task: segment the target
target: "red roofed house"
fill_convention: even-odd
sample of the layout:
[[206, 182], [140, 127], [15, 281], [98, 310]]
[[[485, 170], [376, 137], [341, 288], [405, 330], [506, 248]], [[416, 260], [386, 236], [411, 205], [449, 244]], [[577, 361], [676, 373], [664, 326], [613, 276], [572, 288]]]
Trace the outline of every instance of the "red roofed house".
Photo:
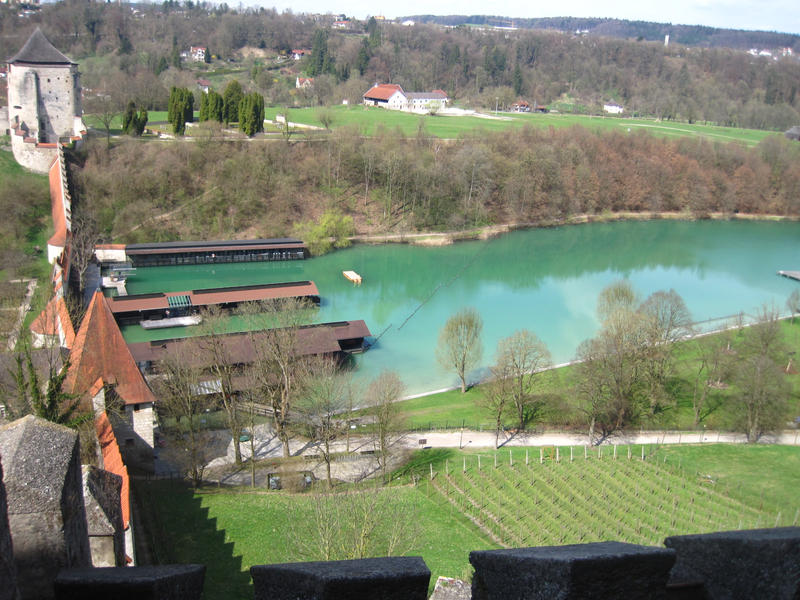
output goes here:
[[198, 62], [204, 62], [205, 59], [205, 55], [207, 48], [203, 46], [191, 46], [189, 54], [193, 61]]
[[374, 106], [379, 106], [395, 110], [405, 110], [407, 103], [406, 95], [401, 86], [394, 84], [376, 84], [363, 95], [363, 101], [365, 105]]
[[312, 88], [314, 81], [314, 77], [296, 77], [296, 88], [299, 89]]
[[114, 394], [122, 402], [123, 416], [115, 421], [118, 437], [129, 460], [151, 463], [153, 456], [153, 407], [155, 398], [132, 356], [102, 292], [98, 291], [93, 296], [76, 337], [70, 355], [70, 368], [65, 381], [66, 392], [83, 396], [82, 407], [86, 410], [92, 410], [96, 413], [106, 409], [107, 394]]
[[363, 104], [370, 106], [379, 106], [394, 110], [399, 110], [422, 113], [440, 109], [446, 106], [448, 99], [447, 94], [441, 90], [435, 90], [431, 92], [405, 92], [398, 84], [376, 84], [363, 95]]

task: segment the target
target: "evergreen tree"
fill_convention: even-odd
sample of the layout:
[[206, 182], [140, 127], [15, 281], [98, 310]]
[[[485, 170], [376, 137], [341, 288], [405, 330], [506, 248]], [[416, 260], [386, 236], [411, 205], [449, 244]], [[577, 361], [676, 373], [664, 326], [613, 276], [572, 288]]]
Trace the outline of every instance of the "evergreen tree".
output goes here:
[[208, 120], [208, 95], [209, 94], [205, 93], [200, 95], [199, 118], [199, 122], [204, 122]]
[[133, 128], [133, 124], [136, 118], [136, 109], [134, 101], [132, 100], [128, 102], [122, 121], [122, 132], [125, 134], [131, 134]]
[[255, 91], [244, 96], [240, 102], [239, 113], [239, 130], [251, 137], [258, 132], [263, 131], [264, 111], [264, 100], [262, 96]]
[[522, 95], [523, 84], [523, 80], [522, 73], [518, 62], [515, 66], [513, 74], [513, 83], [514, 93], [518, 96]]
[[244, 94], [240, 83], [236, 80], [232, 80], [226, 87], [223, 94], [223, 118], [226, 125], [230, 123], [239, 121], [239, 106]]
[[211, 63], [211, 55], [208, 49], [209, 48], [205, 48], [204, 53], [204, 63], [209, 64]]
[[368, 41], [364, 39], [358, 53], [356, 61], [356, 66], [359, 72], [359, 74], [363, 76], [368, 66], [369, 61], [371, 56], [370, 49]]
[[330, 73], [334, 73], [334, 58], [329, 52], [327, 43], [328, 39], [328, 34], [327, 30], [317, 29], [314, 35], [310, 59], [310, 63], [307, 69], [308, 73], [313, 77], [323, 74]]
[[169, 65], [167, 60], [165, 56], [161, 56], [158, 61], [155, 67], [154, 72], [156, 76], [160, 75], [164, 71], [168, 69]]
[[213, 120], [221, 123], [224, 119], [224, 99], [221, 95], [210, 89], [207, 95], [206, 93], [207, 111], [207, 120]]
[[194, 99], [192, 93], [186, 88], [180, 88], [174, 87], [171, 89], [168, 109], [168, 119], [173, 128], [173, 132], [178, 135], [183, 135], [185, 131], [185, 122], [192, 122]]
[[147, 110], [142, 108], [138, 112], [134, 120], [134, 129], [133, 134], [138, 137], [142, 135], [144, 131], [149, 118]]

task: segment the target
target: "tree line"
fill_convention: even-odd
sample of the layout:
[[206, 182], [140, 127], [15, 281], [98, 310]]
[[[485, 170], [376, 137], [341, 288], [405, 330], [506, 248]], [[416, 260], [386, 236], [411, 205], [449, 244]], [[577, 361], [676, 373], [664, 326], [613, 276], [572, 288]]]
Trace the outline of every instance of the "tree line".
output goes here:
[[[560, 412], [559, 424], [583, 428], [592, 444], [600, 444], [619, 432], [642, 426], [667, 426], [678, 407], [679, 370], [687, 372], [692, 389], [682, 393], [690, 398], [695, 427], [700, 427], [708, 417], [718, 411], [729, 413], [734, 428], [744, 433], [749, 443], [757, 443], [765, 434], [782, 429], [788, 420], [791, 386], [786, 376], [791, 370], [794, 351], [786, 344], [776, 307], [763, 307], [755, 323], [747, 327], [741, 322], [715, 335], [697, 335], [684, 300], [673, 290], [655, 292], [642, 302], [629, 282], [623, 280], [607, 286], [598, 297], [597, 314], [602, 326], [595, 337], [585, 340], [576, 351], [576, 363], [570, 383], [552, 381], [560, 375], [548, 370], [552, 361], [545, 344], [532, 332], [524, 329], [500, 340], [490, 374], [476, 398], [495, 427], [495, 447], [506, 422], [511, 421], [519, 432], [540, 424], [552, 424], [554, 412]], [[440, 333], [436, 354], [441, 366], [456, 373], [460, 380], [462, 394], [467, 390], [469, 373], [480, 364], [482, 320], [476, 310], [466, 307], [448, 319]], [[800, 293], [793, 293], [786, 302], [793, 315], [800, 310]], [[566, 400], [553, 390], [565, 391], [570, 399]], [[724, 393], [732, 385], [734, 393]]]
[[96, 218], [104, 240], [126, 242], [233, 237], [252, 227], [261, 235], [278, 237], [292, 233], [295, 222], [317, 222], [328, 209], [352, 218], [357, 230], [452, 230], [493, 223], [554, 223], [576, 215], [626, 211], [642, 213], [676, 212], [700, 219], [714, 212], [732, 216], [738, 213], [800, 215], [800, 146], [779, 136], [768, 137], [753, 149], [692, 139], [668, 140], [642, 132], [614, 133], [592, 132], [578, 127], [556, 130], [526, 128], [498, 133], [479, 132], [454, 142], [425, 137], [424, 128], [413, 140], [383, 129], [368, 139], [352, 128], [335, 129], [326, 139], [303, 142], [250, 144], [219, 140], [216, 129], [200, 124], [194, 144], [117, 144], [108, 152], [104, 144], [86, 145], [80, 167], [73, 170], [77, 195]]
[[[550, 30], [479, 31], [466, 27], [448, 28], [420, 23], [410, 28], [372, 21], [354, 23], [347, 32], [332, 30], [328, 21], [262, 9], [233, 10], [199, 3], [138, 6], [134, 15], [128, 5], [58, 3], [23, 21], [11, 8], [0, 11], [0, 47], [9, 57], [24, 41], [23, 32], [40, 23], [58, 46], [79, 60], [96, 56], [83, 67], [83, 86], [94, 89], [116, 90], [148, 110], [165, 108], [171, 86], [188, 87], [197, 75], [183, 70], [179, 51], [199, 44], [212, 48], [219, 59], [240, 61], [233, 76], [265, 97], [268, 104], [339, 103], [344, 97], [354, 101], [375, 81], [392, 81], [409, 90], [445, 89], [452, 98], [469, 107], [507, 106], [519, 98], [567, 111], [600, 113], [604, 102], [614, 100], [624, 105], [627, 114], [746, 127], [785, 130], [800, 122], [800, 98], [796, 84], [800, 77], [800, 62], [794, 57], [754, 57], [742, 50], [682, 46], [642, 40], [577, 35]], [[294, 73], [282, 74], [279, 65], [263, 58], [239, 58], [244, 48], [254, 48], [272, 57], [286, 54], [295, 48], [309, 48], [313, 51], [300, 67], [317, 79], [311, 91], [294, 90]]]

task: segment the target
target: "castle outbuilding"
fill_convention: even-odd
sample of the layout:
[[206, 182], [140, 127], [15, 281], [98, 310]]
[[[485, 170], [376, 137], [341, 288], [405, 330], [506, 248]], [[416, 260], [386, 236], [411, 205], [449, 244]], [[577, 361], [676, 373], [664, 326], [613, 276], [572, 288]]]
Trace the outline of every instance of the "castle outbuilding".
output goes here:
[[8, 60], [8, 114], [13, 154], [18, 163], [36, 172], [45, 173], [56, 157], [58, 143], [79, 140], [86, 131], [82, 120], [81, 93], [78, 65], [53, 46], [38, 27], [17, 54]]

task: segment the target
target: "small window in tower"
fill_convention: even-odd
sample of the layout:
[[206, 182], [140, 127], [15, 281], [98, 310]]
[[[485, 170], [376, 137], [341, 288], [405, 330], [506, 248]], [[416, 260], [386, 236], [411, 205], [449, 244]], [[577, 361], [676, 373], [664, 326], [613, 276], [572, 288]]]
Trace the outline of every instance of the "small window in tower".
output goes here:
[[49, 79], [48, 77], [47, 82], [50, 83], [50, 78]]

